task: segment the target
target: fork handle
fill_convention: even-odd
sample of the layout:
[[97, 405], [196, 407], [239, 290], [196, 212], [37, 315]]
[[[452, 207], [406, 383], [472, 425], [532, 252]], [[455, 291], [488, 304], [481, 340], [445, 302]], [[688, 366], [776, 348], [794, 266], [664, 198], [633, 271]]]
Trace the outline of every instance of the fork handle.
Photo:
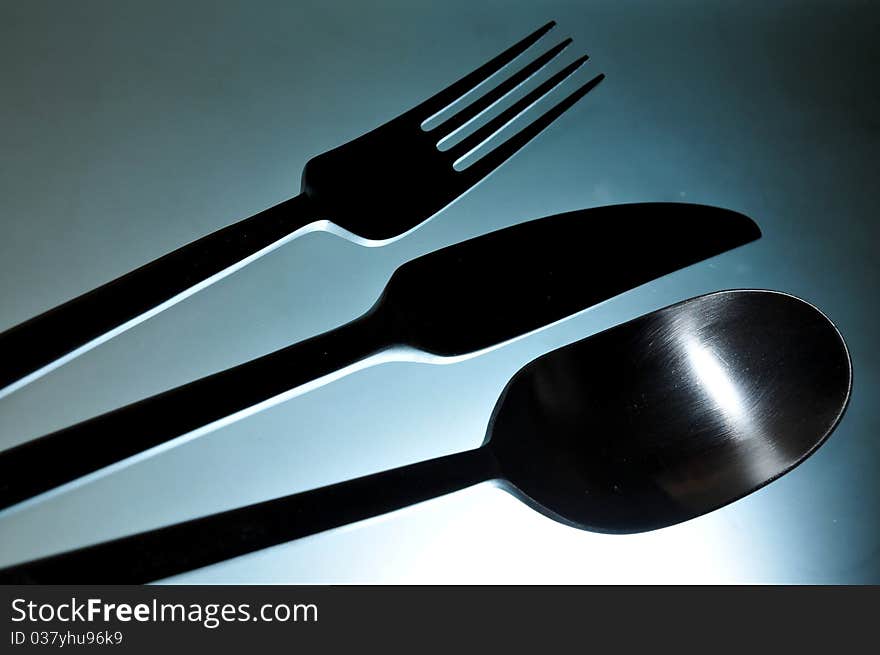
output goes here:
[[315, 221], [314, 208], [306, 195], [302, 194], [188, 244], [137, 269], [0, 334], [0, 397], [36, 378], [68, 358], [75, 356], [176, 302], [197, 289], [213, 282]]
[[387, 331], [378, 312], [372, 311], [346, 325], [243, 364], [192, 382], [17, 446], [0, 453], [0, 508], [6, 507], [173, 439], [217, 423], [243, 417], [244, 412], [302, 386], [360, 361], [386, 348]]

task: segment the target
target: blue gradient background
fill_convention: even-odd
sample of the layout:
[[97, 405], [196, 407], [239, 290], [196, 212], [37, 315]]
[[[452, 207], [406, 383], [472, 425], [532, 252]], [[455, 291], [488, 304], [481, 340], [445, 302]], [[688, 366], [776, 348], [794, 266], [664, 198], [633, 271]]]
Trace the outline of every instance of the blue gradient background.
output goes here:
[[721, 288], [760, 287], [792, 292], [821, 307], [842, 331], [853, 354], [855, 385], [851, 406], [832, 439], [796, 471], [739, 503], [685, 524], [649, 534], [621, 537], [580, 532], [555, 523], [487, 484], [391, 515], [176, 577], [174, 582], [357, 582], [592, 583], [669, 582], [880, 583], [880, 442], [878, 436], [878, 172], [880, 98], [877, 87], [879, 9], [870, 2], [447, 2], [3, 2], [0, 15], [0, 329], [8, 327], [168, 251], [296, 193], [306, 159], [372, 128], [438, 90], [552, 17], [560, 23], [548, 45], [570, 34], [576, 39], [564, 62], [585, 51], [593, 56], [579, 79], [604, 71], [609, 79], [492, 177], [408, 237], [383, 248], [365, 248], [325, 233], [308, 234], [0, 402], [0, 447], [6, 447], [332, 328], [367, 309], [399, 263], [442, 246], [526, 219], [587, 206], [634, 201], [673, 200], [715, 204], [746, 212], [762, 225], [764, 239], [625, 294], [561, 324], [476, 358], [449, 366], [403, 363], [381, 364], [25, 508], [0, 513], [0, 566], [66, 549], [476, 446], [504, 382], [525, 363], [551, 349], [681, 299]]

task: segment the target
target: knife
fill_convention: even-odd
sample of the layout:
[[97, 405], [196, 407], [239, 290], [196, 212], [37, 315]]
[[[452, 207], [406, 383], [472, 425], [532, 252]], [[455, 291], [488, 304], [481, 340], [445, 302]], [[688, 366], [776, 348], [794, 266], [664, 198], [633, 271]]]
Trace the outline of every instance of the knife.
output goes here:
[[402, 264], [393, 274], [377, 302], [366, 313], [343, 326], [246, 363], [137, 402], [0, 453], [0, 507], [6, 507], [175, 438], [208, 431], [376, 361], [385, 350], [387, 358], [413, 348], [437, 360], [475, 354], [541, 328], [658, 277], [759, 238], [760, 230], [752, 220], [737, 212], [709, 206], [675, 203], [640, 203], [591, 208], [533, 220], [447, 247]]

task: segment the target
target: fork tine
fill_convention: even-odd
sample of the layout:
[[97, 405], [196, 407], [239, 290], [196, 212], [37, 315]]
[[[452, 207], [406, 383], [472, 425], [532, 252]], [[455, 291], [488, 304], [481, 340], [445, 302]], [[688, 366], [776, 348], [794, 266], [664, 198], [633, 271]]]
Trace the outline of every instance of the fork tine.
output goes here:
[[580, 87], [526, 127], [471, 165], [459, 173], [468, 176], [462, 180], [466, 185], [473, 185], [491, 172], [530, 141], [585, 95], [594, 88], [605, 78], [605, 74], [599, 74]]
[[448, 150], [448, 153], [455, 161], [466, 155], [485, 141], [525, 111], [571, 75], [587, 60], [588, 56], [584, 55], [561, 70], [481, 127]]
[[425, 120], [436, 114], [495, 73], [510, 62], [536, 42], [556, 25], [555, 21], [551, 21], [483, 65], [417, 106], [412, 111], [424, 117], [420, 120]]
[[451, 117], [436, 127], [431, 129], [429, 133], [439, 135], [450, 135], [497, 102], [511, 91], [518, 87], [553, 59], [572, 43], [572, 39], [568, 38], [546, 52], [480, 98]]

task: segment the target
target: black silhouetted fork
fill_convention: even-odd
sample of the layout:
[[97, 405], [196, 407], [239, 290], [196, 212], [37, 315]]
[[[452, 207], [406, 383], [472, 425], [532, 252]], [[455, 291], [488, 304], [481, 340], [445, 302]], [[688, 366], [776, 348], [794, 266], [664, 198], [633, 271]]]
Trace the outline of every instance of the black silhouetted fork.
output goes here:
[[585, 55], [559, 71], [447, 150], [438, 149], [438, 144], [482, 114], [539, 72], [572, 41], [568, 38], [538, 57], [470, 104], [431, 129], [422, 129], [425, 123], [504, 68], [531, 47], [555, 25], [552, 21], [444, 90], [375, 130], [310, 160], [303, 169], [302, 194], [198, 240], [79, 297], [0, 334], [0, 396], [10, 392], [246, 264], [289, 239], [312, 229], [328, 229], [330, 222], [365, 240], [385, 240], [401, 236], [461, 196], [516, 152], [600, 82], [604, 76], [599, 75], [574, 90], [533, 122], [460, 171], [454, 166], [501, 131], [575, 72], [588, 59]]

